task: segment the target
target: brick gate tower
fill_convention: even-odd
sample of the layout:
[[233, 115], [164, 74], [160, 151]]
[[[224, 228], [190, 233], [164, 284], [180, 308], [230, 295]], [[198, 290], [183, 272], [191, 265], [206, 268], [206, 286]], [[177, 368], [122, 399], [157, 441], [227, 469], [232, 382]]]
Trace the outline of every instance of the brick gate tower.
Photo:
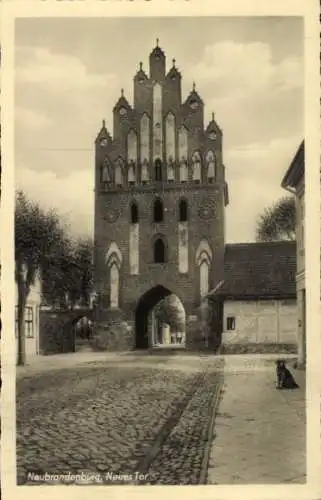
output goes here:
[[160, 299], [172, 293], [182, 301], [186, 315], [186, 346], [195, 346], [200, 342], [201, 334], [197, 314], [201, 299], [223, 279], [224, 247], [224, 211], [229, 199], [222, 154], [222, 132], [214, 119], [204, 128], [204, 104], [194, 85], [186, 100], [182, 102], [181, 91], [181, 75], [173, 60], [171, 68], [166, 73], [166, 57], [158, 43], [149, 56], [149, 73], [145, 72], [141, 64], [134, 78], [134, 100], [133, 107], [126, 99], [123, 90], [113, 110], [113, 136], [108, 132], [104, 122], [95, 142], [95, 289], [97, 296], [96, 319], [96, 335], [101, 336], [110, 348], [147, 348], [153, 345], [149, 324], [150, 312]]

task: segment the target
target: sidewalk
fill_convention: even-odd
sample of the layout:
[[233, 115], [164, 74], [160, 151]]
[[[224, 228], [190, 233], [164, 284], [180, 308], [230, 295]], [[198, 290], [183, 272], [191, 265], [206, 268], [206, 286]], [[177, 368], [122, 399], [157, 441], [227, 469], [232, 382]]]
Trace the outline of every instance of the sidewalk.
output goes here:
[[306, 479], [305, 424], [305, 398], [304, 393], [305, 373], [290, 368], [301, 389], [291, 391], [276, 390], [275, 364], [259, 357], [242, 357], [226, 356], [224, 379], [224, 390], [215, 423], [215, 438], [212, 445], [208, 475], [208, 484], [261, 484], [304, 483]]

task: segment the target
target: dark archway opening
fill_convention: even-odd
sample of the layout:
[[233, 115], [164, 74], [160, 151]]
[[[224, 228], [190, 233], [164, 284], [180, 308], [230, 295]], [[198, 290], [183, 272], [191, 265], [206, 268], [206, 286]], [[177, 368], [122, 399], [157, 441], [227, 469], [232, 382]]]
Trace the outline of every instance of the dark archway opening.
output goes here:
[[160, 199], [156, 199], [154, 203], [154, 222], [162, 222], [163, 220], [163, 204], [161, 200]]
[[179, 206], [179, 221], [182, 222], [186, 222], [188, 217], [187, 208], [187, 201], [185, 200], [181, 200]]
[[93, 329], [93, 325], [91, 320], [86, 316], [82, 316], [81, 318], [77, 318], [73, 323], [74, 350], [75, 352], [83, 350], [89, 348], [92, 339]]
[[135, 345], [137, 349], [148, 349], [149, 345], [149, 314], [160, 300], [166, 297], [171, 294], [171, 291], [161, 285], [157, 285], [142, 296], [137, 305], [135, 313]]
[[162, 163], [160, 159], [156, 159], [155, 162], [155, 180], [158, 181], [162, 181]]
[[138, 208], [136, 203], [132, 203], [131, 208], [131, 223], [134, 224], [138, 223], [139, 219], [138, 212]]
[[157, 263], [164, 263], [166, 259], [165, 258], [165, 245], [162, 239], [161, 238], [157, 238], [154, 244], [154, 262]]

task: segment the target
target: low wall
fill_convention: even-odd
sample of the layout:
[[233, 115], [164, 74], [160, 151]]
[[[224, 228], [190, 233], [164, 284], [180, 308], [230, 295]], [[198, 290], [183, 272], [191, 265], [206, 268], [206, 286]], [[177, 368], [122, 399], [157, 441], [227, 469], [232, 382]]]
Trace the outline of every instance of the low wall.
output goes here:
[[40, 354], [58, 354], [62, 353], [75, 352], [75, 341], [74, 326], [80, 318], [85, 316], [91, 319], [92, 317], [92, 311], [88, 309], [77, 309], [73, 310], [41, 310], [39, 316], [39, 346]]

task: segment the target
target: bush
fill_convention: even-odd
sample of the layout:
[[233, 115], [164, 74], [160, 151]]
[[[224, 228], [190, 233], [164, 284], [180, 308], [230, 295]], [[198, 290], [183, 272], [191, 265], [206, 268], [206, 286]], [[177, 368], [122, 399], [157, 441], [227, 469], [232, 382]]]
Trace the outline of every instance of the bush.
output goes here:
[[97, 325], [94, 330], [94, 334], [90, 344], [93, 350], [101, 352], [101, 351], [118, 350], [127, 350], [134, 347], [134, 340], [132, 328], [124, 321], [115, 321], [111, 320], [106, 322], [103, 324]]

